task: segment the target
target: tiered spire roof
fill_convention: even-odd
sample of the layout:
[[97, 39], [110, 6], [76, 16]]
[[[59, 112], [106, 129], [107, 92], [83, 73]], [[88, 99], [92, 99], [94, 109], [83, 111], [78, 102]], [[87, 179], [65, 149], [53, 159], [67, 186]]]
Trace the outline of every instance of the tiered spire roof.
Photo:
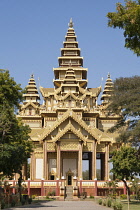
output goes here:
[[25, 102], [24, 103], [30, 102], [37, 103], [39, 102], [37, 101], [41, 99], [40, 98], [36, 85], [36, 84], [33, 73], [30, 78], [27, 87], [26, 85], [26, 89], [27, 93], [22, 95], [24, 96], [25, 99]]
[[111, 94], [112, 96], [113, 88], [113, 83], [111, 78], [110, 77], [110, 73], [108, 73], [108, 76], [106, 77], [108, 77], [106, 81], [105, 85], [101, 99], [102, 101], [103, 99], [102, 104], [104, 106], [108, 105], [108, 104], [110, 100]]
[[63, 43], [63, 48], [61, 48], [61, 57], [58, 58], [59, 66], [83, 66], [83, 57], [80, 56], [80, 48], [78, 48], [77, 35], [76, 37], [75, 32], [73, 26], [74, 25], [72, 21], [72, 19], [70, 19], [69, 27], [67, 33], [67, 35], [65, 37], [65, 41]]
[[[78, 46], [77, 37], [75, 34], [75, 30], [74, 32], [72, 17], [68, 25], [69, 27], [67, 33], [65, 37], [65, 41], [63, 43], [63, 48], [61, 48], [61, 56], [59, 57], [58, 58], [59, 67], [54, 69], [55, 78], [54, 83], [55, 88], [57, 88], [61, 86], [61, 85], [65, 83], [70, 84], [76, 83], [78, 82], [79, 86], [85, 88], [87, 85], [87, 68], [83, 68], [83, 57], [81, 57], [81, 50]], [[69, 77], [69, 81], [68, 83], [68, 79]]]

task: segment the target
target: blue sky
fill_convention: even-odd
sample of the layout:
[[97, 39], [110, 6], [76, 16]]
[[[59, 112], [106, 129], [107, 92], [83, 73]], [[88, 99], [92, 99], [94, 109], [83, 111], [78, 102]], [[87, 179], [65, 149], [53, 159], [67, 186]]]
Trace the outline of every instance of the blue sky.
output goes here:
[[[124, 48], [124, 39], [122, 30], [110, 28], [107, 25], [108, 20], [106, 16], [107, 13], [115, 11], [115, 4], [119, 1], [115, 0], [59, 0], [0, 0], [0, 68], [9, 70], [11, 75], [17, 83], [20, 83], [24, 88], [27, 84], [30, 76], [33, 72], [38, 85], [38, 76], [40, 79], [40, 85], [44, 87], [53, 87], [53, 83], [52, 81], [54, 77], [52, 69], [58, 66], [57, 57], [60, 57], [60, 48], [63, 47], [64, 35], [65, 37], [68, 27], [68, 23], [71, 17], [73, 17], [74, 27], [81, 50], [81, 54], [84, 58], [84, 67], [88, 69], [88, 87], [97, 87], [101, 85], [101, 78], [104, 78], [103, 85], [109, 71], [113, 80], [119, 77], [127, 77], [140, 74], [139, 66], [140, 60], [133, 52]], [[124, 2], [123, 0], [118, 2]]]

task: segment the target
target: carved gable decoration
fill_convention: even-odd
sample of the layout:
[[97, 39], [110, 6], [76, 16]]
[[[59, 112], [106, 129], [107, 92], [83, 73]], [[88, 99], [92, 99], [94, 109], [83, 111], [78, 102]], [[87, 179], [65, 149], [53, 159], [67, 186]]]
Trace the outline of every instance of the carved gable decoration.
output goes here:
[[[63, 135], [69, 131], [72, 131], [75, 135], [79, 137], [79, 139], [85, 142], [87, 141], [88, 137], [88, 136], [92, 136], [92, 138], [100, 141], [100, 138], [102, 134], [102, 132], [95, 128], [94, 129], [89, 126], [80, 118], [75, 114], [75, 112], [68, 110], [69, 111], [65, 112], [58, 120], [54, 122], [52, 126], [48, 128], [47, 127], [41, 136], [40, 135], [40, 140], [44, 140], [48, 135], [52, 135], [51, 136], [52, 141], [56, 141], [60, 139]], [[54, 135], [54, 130], [57, 129], [58, 129], [58, 131], [57, 135]], [[68, 122], [66, 124], [64, 123], [67, 119]]]
[[105, 152], [105, 144], [101, 143], [103, 144], [97, 144], [97, 152]]
[[38, 106], [31, 102], [26, 103], [28, 104], [22, 106], [21, 109], [24, 109], [28, 107], [29, 108], [34, 108], [34, 109], [38, 108]]
[[74, 150], [78, 150], [79, 146], [79, 142], [78, 141], [74, 141], [68, 142], [70, 141], [66, 142], [68, 141], [62, 142], [64, 141], [60, 142], [60, 149], [65, 151], [69, 150], [67, 151]]
[[85, 145], [83, 145], [83, 150], [84, 152], [88, 152], [93, 151], [92, 144], [92, 142], [89, 142]]

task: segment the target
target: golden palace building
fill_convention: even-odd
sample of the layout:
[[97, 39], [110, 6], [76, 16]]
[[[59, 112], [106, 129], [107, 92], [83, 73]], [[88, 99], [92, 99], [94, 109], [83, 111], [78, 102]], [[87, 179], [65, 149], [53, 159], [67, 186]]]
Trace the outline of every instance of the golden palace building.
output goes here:
[[[23, 104], [21, 105], [18, 117], [21, 118], [25, 125], [29, 125], [31, 129], [30, 137], [34, 145], [34, 151], [31, 157], [30, 170], [30, 182], [39, 183], [32, 188], [44, 189], [38, 184], [43, 182], [47, 192], [47, 186], [53, 187], [53, 189], [57, 189], [57, 195], [63, 195], [64, 186], [70, 186], [78, 191], [78, 187], [81, 191], [84, 187], [91, 193], [96, 194], [94, 190], [89, 190], [89, 188], [95, 188], [95, 182], [97, 178], [105, 181], [109, 180], [109, 156], [110, 152], [118, 147], [117, 143], [115, 141], [115, 135], [106, 131], [115, 124], [120, 117], [112, 114], [108, 116], [106, 108], [109, 102], [113, 87], [113, 83], [109, 73], [101, 97], [101, 105], [98, 105], [97, 101], [100, 93], [101, 93], [101, 87], [93, 88], [87, 88], [87, 75], [88, 69], [83, 67], [83, 57], [81, 57], [81, 49], [79, 48], [77, 38], [74, 31], [72, 19], [71, 18], [63, 46], [61, 49], [61, 54], [58, 58], [59, 67], [53, 69], [54, 75], [53, 83], [55, 88], [48, 88], [40, 87], [40, 91], [44, 100], [43, 104], [39, 104], [40, 97], [33, 74], [30, 78], [27, 87], [26, 85], [27, 92], [24, 96], [25, 100]], [[88, 169], [87, 180], [84, 180], [82, 173], [85, 159], [88, 164]], [[99, 159], [100, 165], [100, 178], [97, 177], [97, 163]], [[43, 196], [47, 193], [41, 191]], [[50, 183], [56, 183], [51, 185]]]

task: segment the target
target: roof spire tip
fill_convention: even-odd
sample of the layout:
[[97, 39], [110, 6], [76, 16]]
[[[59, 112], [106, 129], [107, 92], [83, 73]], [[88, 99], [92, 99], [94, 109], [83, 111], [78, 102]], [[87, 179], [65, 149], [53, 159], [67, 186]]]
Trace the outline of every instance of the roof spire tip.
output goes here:
[[34, 78], [34, 74], [32, 72], [31, 77], [32, 78]]
[[71, 17], [69, 24], [68, 23], [69, 28], [73, 28], [74, 24], [72, 20], [72, 19]]
[[108, 71], [108, 78], [110, 78], [110, 73]]

